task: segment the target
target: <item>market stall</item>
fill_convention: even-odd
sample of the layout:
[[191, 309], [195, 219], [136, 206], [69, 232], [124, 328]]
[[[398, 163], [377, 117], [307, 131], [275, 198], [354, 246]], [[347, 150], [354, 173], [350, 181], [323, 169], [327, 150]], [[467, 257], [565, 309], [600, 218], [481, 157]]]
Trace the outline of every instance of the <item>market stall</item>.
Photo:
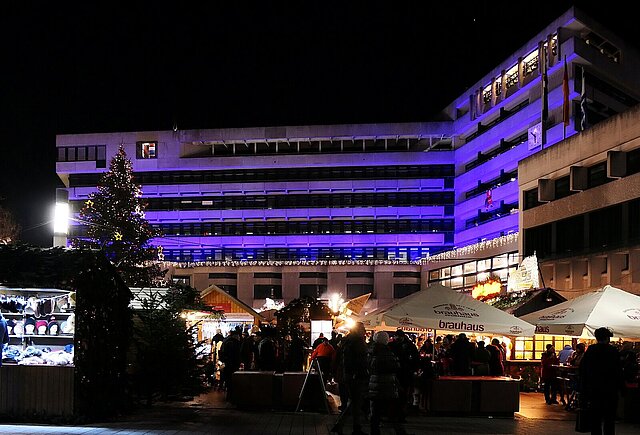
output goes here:
[[[613, 333], [614, 339], [628, 341], [640, 341], [640, 296], [628, 292], [621, 289], [607, 285], [600, 289], [545, 309], [522, 316], [523, 319], [536, 325], [536, 333], [543, 335], [562, 335], [591, 342], [595, 339], [593, 333], [597, 328], [606, 327]], [[626, 393], [620, 402], [619, 416], [626, 420], [637, 419], [637, 414], [636, 410], [640, 404], [640, 389], [637, 382], [627, 385]]]
[[216, 285], [211, 285], [201, 292], [200, 296], [203, 302], [214, 310], [222, 313], [222, 317], [205, 319], [200, 323], [199, 340], [211, 340], [219, 331], [225, 338], [229, 332], [238, 326], [244, 331], [260, 325], [260, 323], [266, 321], [265, 317], [243, 302], [228, 293]]
[[128, 306], [132, 294], [107, 258], [97, 252], [56, 248], [47, 249], [24, 246], [0, 246], [0, 298], [2, 315], [7, 321], [9, 342], [3, 353], [3, 362], [0, 368], [0, 415], [13, 418], [68, 418], [81, 417], [86, 419], [101, 418], [122, 412], [125, 404], [126, 388], [125, 380], [126, 356], [131, 335], [131, 313]]
[[[485, 337], [491, 334], [515, 337], [534, 335], [534, 326], [512, 315], [469, 296], [438, 284], [432, 284], [426, 289], [408, 296], [362, 317], [366, 330], [388, 330], [416, 328], [432, 329], [445, 333], [449, 332], [464, 333], [471, 336]], [[457, 415], [511, 415], [519, 409], [519, 381], [508, 377], [472, 376], [442, 376], [431, 381], [426, 411], [433, 413], [457, 413]]]
[[607, 327], [613, 332], [614, 337], [635, 340], [640, 340], [640, 297], [626, 291], [607, 285], [601, 289], [558, 304], [551, 307], [524, 315], [520, 318], [535, 325], [537, 334], [565, 335], [593, 339], [593, 332], [600, 327]]

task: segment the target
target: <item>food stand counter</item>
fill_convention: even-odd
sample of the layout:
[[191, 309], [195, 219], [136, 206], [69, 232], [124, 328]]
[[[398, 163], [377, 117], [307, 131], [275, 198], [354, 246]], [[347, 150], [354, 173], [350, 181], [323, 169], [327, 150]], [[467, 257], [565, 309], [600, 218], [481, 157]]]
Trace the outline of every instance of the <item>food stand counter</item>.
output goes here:
[[509, 377], [489, 376], [442, 376], [432, 380], [428, 395], [427, 411], [432, 414], [504, 416], [512, 417], [515, 412], [519, 411], [519, 403], [520, 381]]

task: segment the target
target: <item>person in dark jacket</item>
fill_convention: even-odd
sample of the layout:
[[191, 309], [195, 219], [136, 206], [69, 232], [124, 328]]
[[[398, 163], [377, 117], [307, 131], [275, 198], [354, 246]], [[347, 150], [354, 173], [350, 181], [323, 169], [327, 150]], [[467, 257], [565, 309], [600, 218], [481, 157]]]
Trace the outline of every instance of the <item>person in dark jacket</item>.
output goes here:
[[581, 395], [580, 400], [588, 407], [591, 418], [591, 434], [615, 434], [615, 420], [619, 394], [622, 390], [624, 385], [621, 365], [618, 350], [609, 343], [612, 333], [606, 328], [597, 328], [594, 332], [597, 343], [588, 347], [579, 367], [579, 390]]
[[471, 363], [473, 355], [470, 343], [465, 333], [460, 333], [451, 346], [450, 351], [451, 356], [453, 359], [453, 374], [457, 376], [467, 376], [471, 374]]
[[244, 332], [241, 341], [240, 353], [241, 355], [241, 362], [245, 370], [251, 370], [253, 365], [253, 353], [254, 339], [246, 332]]
[[500, 347], [499, 346], [499, 340], [493, 339], [491, 343], [485, 347], [490, 353], [489, 368], [489, 372], [490, 376], [503, 376], [504, 372], [503, 355]]
[[370, 376], [368, 387], [371, 408], [370, 425], [371, 435], [380, 435], [380, 423], [382, 414], [388, 413], [396, 434], [407, 434], [400, 421], [400, 409], [402, 405], [399, 401], [398, 373], [402, 369], [396, 355], [388, 348], [389, 336], [384, 330], [375, 333], [371, 350], [368, 357], [369, 372]]
[[276, 344], [271, 332], [266, 330], [258, 344], [258, 365], [260, 371], [275, 371], [276, 369], [277, 361]]
[[394, 354], [398, 360], [400, 367], [398, 374], [398, 379], [400, 411], [399, 420], [404, 421], [406, 417], [409, 404], [409, 398], [413, 402], [412, 398], [415, 380], [414, 378], [419, 366], [420, 355], [418, 349], [401, 328], [395, 332], [393, 341], [389, 342], [388, 347]]
[[344, 345], [342, 357], [342, 366], [344, 381], [347, 387], [349, 399], [347, 405], [341, 412], [336, 422], [331, 431], [342, 435], [345, 422], [345, 417], [352, 414], [353, 422], [352, 434], [357, 435], [363, 435], [361, 418], [365, 396], [368, 384], [367, 351], [367, 346], [365, 342], [365, 328], [363, 322], [357, 322], [349, 334], [343, 339]]
[[476, 376], [489, 376], [489, 364], [491, 357], [490, 352], [486, 349], [484, 341], [477, 341], [477, 347], [474, 352], [472, 360], [473, 374]]
[[289, 346], [289, 350], [287, 356], [287, 371], [303, 371], [304, 363], [306, 352], [306, 348], [304, 340], [296, 333], [291, 335], [291, 341]]
[[233, 398], [233, 384], [232, 379], [235, 372], [239, 370], [241, 362], [241, 357], [240, 350], [241, 344], [238, 330], [232, 330], [222, 343], [220, 353], [220, 359], [224, 364], [222, 372], [222, 377], [227, 393], [227, 398], [231, 401]]
[[546, 344], [546, 351], [542, 354], [541, 361], [541, 380], [544, 386], [544, 390], [545, 400], [547, 404], [557, 404], [557, 369], [555, 366], [559, 365], [559, 360], [556, 354], [554, 346], [551, 344]]

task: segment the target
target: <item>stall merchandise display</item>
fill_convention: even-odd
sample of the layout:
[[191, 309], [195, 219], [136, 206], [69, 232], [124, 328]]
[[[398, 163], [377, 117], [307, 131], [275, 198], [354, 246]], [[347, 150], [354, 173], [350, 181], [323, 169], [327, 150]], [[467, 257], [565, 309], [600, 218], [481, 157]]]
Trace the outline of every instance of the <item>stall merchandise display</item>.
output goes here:
[[73, 292], [55, 289], [2, 288], [0, 292], [0, 311], [7, 321], [9, 340], [8, 346], [2, 352], [2, 364], [73, 366], [73, 346], [75, 323], [75, 300], [72, 296]]

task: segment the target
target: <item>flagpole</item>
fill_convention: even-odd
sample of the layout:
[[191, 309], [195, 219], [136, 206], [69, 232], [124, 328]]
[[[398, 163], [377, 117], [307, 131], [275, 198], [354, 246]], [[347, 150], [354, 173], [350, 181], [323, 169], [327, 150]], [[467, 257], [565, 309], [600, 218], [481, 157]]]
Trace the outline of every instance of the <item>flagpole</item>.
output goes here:
[[569, 83], [568, 70], [566, 58], [566, 54], [564, 57], [564, 66], [562, 87], [563, 93], [563, 140], [566, 139], [566, 128], [570, 121], [570, 116]]
[[542, 88], [541, 129], [541, 151], [544, 147], [546, 142], [546, 119], [548, 115], [548, 92], [547, 85], [548, 87], [547, 74], [547, 57], [546, 48], [543, 43], [540, 50], [541, 60], [541, 70], [542, 74], [541, 81]]

